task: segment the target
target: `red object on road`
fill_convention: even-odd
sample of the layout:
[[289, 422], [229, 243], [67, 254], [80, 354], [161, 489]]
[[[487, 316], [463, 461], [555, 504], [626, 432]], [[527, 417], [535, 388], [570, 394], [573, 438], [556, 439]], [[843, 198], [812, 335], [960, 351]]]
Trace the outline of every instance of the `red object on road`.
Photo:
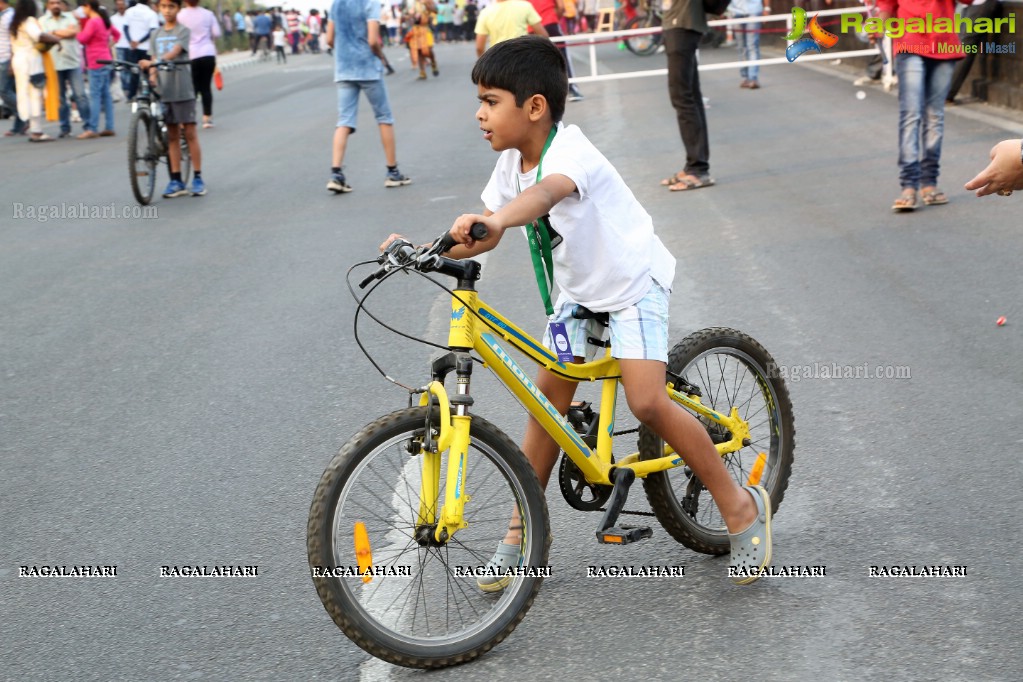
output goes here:
[[1001, 316], [997, 319], [996, 324], [999, 326], [1004, 326], [1006, 322], [1006, 318], [1005, 316]]

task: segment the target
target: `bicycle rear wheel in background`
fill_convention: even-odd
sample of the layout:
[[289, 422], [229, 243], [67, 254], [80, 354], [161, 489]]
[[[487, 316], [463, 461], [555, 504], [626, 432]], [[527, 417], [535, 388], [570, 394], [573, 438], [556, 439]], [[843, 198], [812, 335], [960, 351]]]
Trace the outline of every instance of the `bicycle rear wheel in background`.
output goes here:
[[138, 202], [143, 205], [147, 205], [151, 202], [155, 188], [157, 160], [159, 156], [153, 148], [155, 143], [152, 117], [148, 109], [140, 107], [133, 115], [129, 125], [128, 142], [128, 157], [129, 175], [133, 194]]
[[[727, 416], [737, 406], [740, 417], [748, 422], [751, 444], [722, 458], [725, 467], [740, 486], [756, 481], [768, 491], [775, 512], [780, 505], [787, 487], [793, 461], [795, 430], [792, 409], [787, 389], [775, 370], [773, 358], [757, 341], [740, 331], [727, 328], [708, 328], [689, 335], [670, 350], [667, 369], [701, 391], [701, 403]], [[660, 523], [675, 539], [694, 551], [711, 554], [726, 554], [730, 549], [726, 527], [715, 502], [700, 480], [687, 466], [648, 475], [644, 480], [644, 490]], [[646, 426], [641, 426], [639, 440], [640, 459], [652, 459], [663, 455], [663, 440]], [[713, 441], [718, 443], [730, 440], [731, 434], [716, 422], [700, 417]], [[765, 455], [761, 472], [753, 471], [761, 452]]]
[[[630, 51], [639, 56], [649, 56], [655, 54], [662, 41], [661, 33], [650, 33], [650, 34], [631, 36], [624, 39], [625, 45]], [[661, 17], [649, 10], [644, 16], [637, 15], [630, 19], [624, 26], [624, 30], [628, 30], [657, 27], [661, 25]]]
[[[343, 446], [324, 472], [311, 505], [307, 539], [308, 559], [318, 595], [330, 616], [352, 641], [371, 654], [391, 663], [416, 668], [437, 668], [473, 660], [507, 637], [524, 617], [542, 584], [542, 576], [515, 576], [503, 591], [486, 593], [477, 588], [477, 575], [460, 575], [459, 567], [484, 568], [506, 534], [513, 510], [517, 507], [522, 521], [521, 567], [546, 567], [551, 536], [545, 499], [534, 472], [523, 454], [505, 434], [481, 417], [473, 416], [465, 488], [464, 519], [468, 526], [456, 532], [446, 543], [421, 545], [417, 537], [423, 439], [427, 436], [426, 407], [399, 410], [368, 425]], [[358, 567], [355, 547], [358, 523], [366, 527], [374, 568], [403, 570], [411, 575], [375, 575], [365, 584], [361, 576], [316, 575], [325, 567]], [[434, 440], [439, 436], [435, 407], [429, 436]], [[443, 465], [437, 508], [444, 502], [445, 486]]]

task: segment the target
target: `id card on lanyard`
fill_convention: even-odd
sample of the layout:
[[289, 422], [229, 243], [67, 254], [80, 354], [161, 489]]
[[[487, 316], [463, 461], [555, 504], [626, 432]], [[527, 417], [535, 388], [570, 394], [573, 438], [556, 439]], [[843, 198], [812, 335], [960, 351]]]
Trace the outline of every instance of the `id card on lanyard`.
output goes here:
[[[568, 338], [567, 332], [564, 324], [551, 321], [554, 313], [551, 297], [554, 282], [551, 234], [557, 234], [551, 229], [546, 215], [525, 226], [536, 280], [549, 322], [550, 333], [560, 362], [573, 362], [574, 356]], [[557, 132], [556, 123], [552, 128], [544, 144], [538, 164], [535, 184], [539, 184], [542, 178], [542, 167], [543, 159]], [[516, 184], [518, 192], [522, 191], [516, 173]]]

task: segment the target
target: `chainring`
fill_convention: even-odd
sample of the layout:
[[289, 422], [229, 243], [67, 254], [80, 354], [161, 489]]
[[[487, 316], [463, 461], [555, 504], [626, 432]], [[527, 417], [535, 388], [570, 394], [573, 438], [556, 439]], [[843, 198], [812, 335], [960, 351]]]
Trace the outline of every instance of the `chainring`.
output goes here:
[[558, 477], [560, 490], [568, 504], [575, 509], [582, 511], [597, 511], [603, 507], [611, 495], [613, 487], [609, 485], [593, 484], [586, 481], [584, 475], [575, 463], [566, 455], [562, 453]]

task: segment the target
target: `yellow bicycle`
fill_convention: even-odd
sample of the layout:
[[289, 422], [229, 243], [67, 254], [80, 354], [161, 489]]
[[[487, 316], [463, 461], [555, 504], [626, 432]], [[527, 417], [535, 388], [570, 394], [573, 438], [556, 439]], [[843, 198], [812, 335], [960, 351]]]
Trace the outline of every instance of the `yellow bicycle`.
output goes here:
[[[410, 392], [410, 406], [370, 423], [349, 440], [327, 466], [314, 495], [307, 528], [308, 561], [317, 593], [330, 616], [351, 640], [377, 658], [408, 667], [437, 668], [473, 660], [507, 637], [524, 617], [550, 569], [547, 563], [551, 537], [545, 495], [525, 456], [506, 434], [475, 412], [470, 387], [474, 362], [483, 362], [563, 449], [558, 485], [569, 504], [576, 509], [604, 512], [595, 534], [601, 543], [626, 544], [651, 536], [651, 528], [618, 524], [631, 483], [639, 477], [657, 521], [677, 540], [695, 551], [718, 555], [730, 551], [725, 525], [713, 500], [684, 460], [649, 429], [639, 426], [638, 451], [615, 459], [612, 453], [619, 366], [608, 347], [601, 359], [581, 364], [560, 362], [555, 354], [480, 299], [475, 286], [482, 270], [476, 260], [452, 260], [441, 255], [454, 244], [446, 235], [420, 250], [399, 239], [378, 260], [380, 266], [360, 287], [400, 272], [439, 273], [458, 280], [452, 294], [447, 352], [432, 361], [431, 382]], [[768, 351], [748, 335], [729, 328], [709, 328], [692, 334], [670, 350], [665, 387], [672, 399], [703, 421], [727, 468], [741, 484], [760, 484], [768, 490], [775, 511], [782, 501], [792, 466], [795, 430], [788, 392]], [[575, 403], [565, 419], [501, 345], [509, 344], [546, 369], [573, 381], [602, 382], [600, 406]], [[478, 588], [477, 579], [496, 570], [486, 564], [514, 518], [520, 520], [519, 566], [502, 573], [511, 579], [503, 590], [488, 592]], [[449, 394], [444, 382], [454, 372], [454, 391]]]

